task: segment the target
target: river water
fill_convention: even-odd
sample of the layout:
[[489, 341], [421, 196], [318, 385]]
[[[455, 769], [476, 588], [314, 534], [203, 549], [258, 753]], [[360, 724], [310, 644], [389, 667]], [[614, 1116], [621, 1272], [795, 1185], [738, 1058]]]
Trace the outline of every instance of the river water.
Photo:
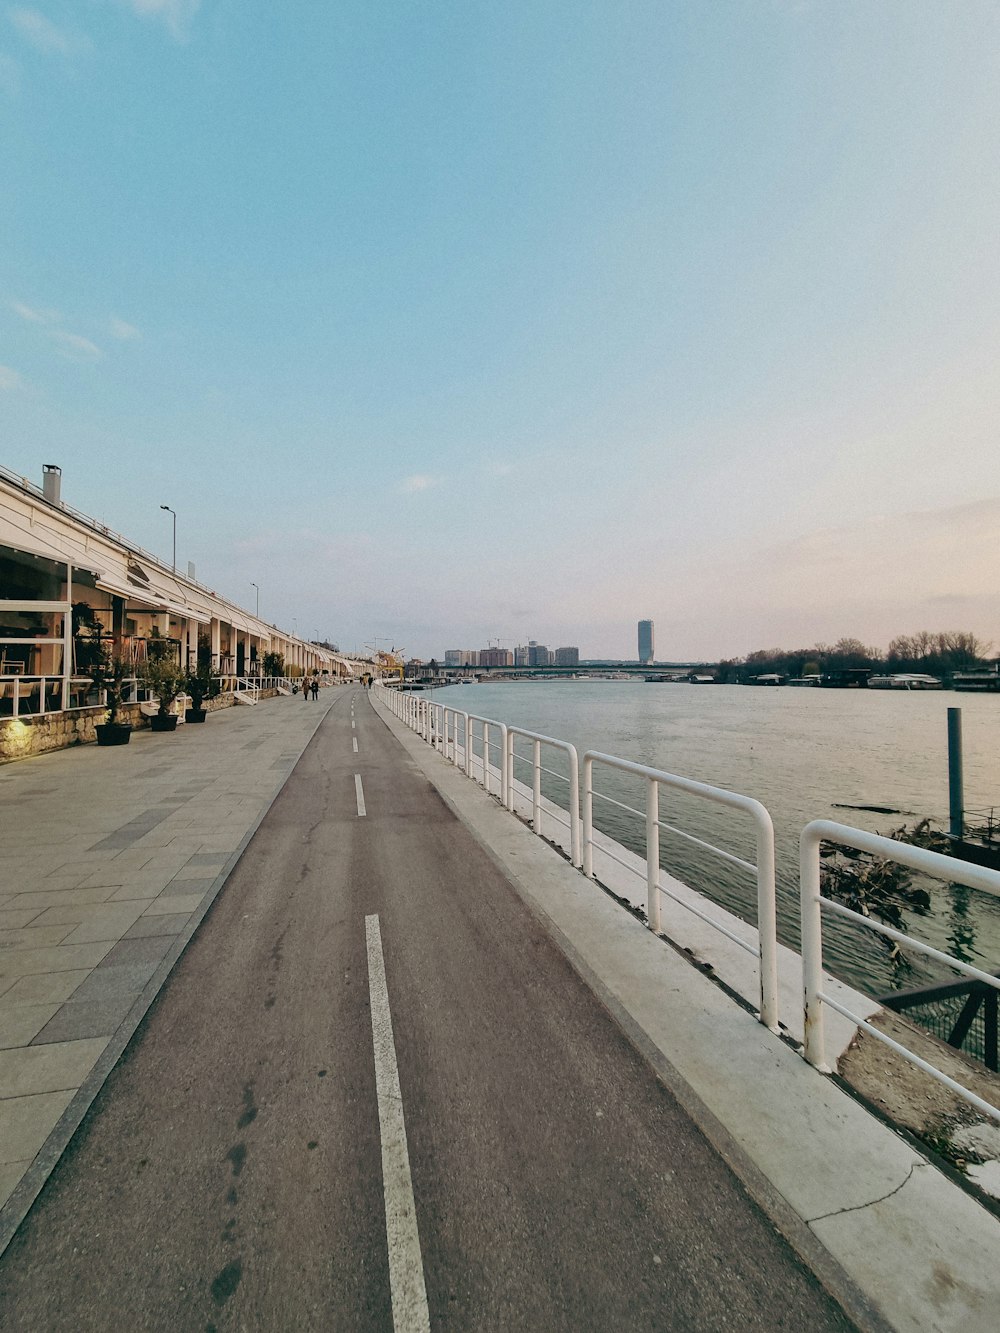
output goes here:
[[[594, 749], [755, 797], [770, 810], [776, 835], [779, 938], [798, 949], [798, 836], [811, 819], [826, 818], [883, 834], [928, 815], [948, 827], [947, 707], [962, 708], [966, 810], [1000, 805], [1000, 697], [968, 694], [656, 684], [639, 681], [518, 681], [452, 686], [434, 693], [435, 701], [572, 742], [579, 750]], [[933, 898], [929, 915], [906, 914], [908, 927], [915, 936], [990, 971], [1000, 967], [1000, 901], [971, 890], [924, 880]], [[825, 965], [842, 979], [873, 995], [915, 986], [950, 972], [912, 953], [901, 967], [890, 960], [884, 944], [864, 928], [825, 918]], [[660, 856], [665, 869], [747, 920], [755, 921], [755, 886], [751, 875], [670, 834], [663, 833]], [[661, 818], [753, 862], [754, 842], [749, 820], [705, 802], [661, 791]], [[644, 821], [595, 799], [595, 825], [644, 855]], [[595, 788], [641, 811], [645, 800], [640, 782], [604, 768], [595, 779]], [[544, 794], [566, 806], [566, 785], [547, 776]], [[905, 813], [888, 815], [836, 808], [838, 804], [887, 806]], [[542, 763], [558, 771], [559, 760], [549, 751]], [[523, 764], [516, 776], [531, 781]]]

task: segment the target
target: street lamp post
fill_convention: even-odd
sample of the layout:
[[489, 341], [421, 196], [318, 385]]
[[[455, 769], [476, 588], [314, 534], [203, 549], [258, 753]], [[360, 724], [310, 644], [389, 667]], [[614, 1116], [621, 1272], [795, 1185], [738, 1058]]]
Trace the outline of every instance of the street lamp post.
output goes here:
[[259, 619], [259, 597], [260, 591], [259, 586], [252, 580], [249, 585], [254, 587], [256, 591], [256, 614]]
[[176, 573], [176, 532], [177, 516], [175, 511], [169, 505], [161, 504], [160, 509], [171, 513], [173, 522], [173, 572]]

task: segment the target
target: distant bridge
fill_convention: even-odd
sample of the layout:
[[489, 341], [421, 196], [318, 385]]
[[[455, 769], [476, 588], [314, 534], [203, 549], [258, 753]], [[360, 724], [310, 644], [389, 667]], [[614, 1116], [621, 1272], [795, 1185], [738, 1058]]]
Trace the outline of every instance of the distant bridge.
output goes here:
[[[599, 662], [587, 661], [571, 666], [561, 665], [531, 666], [474, 666], [439, 668], [436, 676], [447, 676], [451, 678], [471, 678], [487, 676], [495, 679], [552, 678], [565, 678], [586, 676], [601, 677], [613, 672], [642, 677], [652, 674], [656, 675], [708, 670], [714, 667], [714, 663], [658, 663], [644, 665], [633, 662]], [[425, 669], [419, 678], [428, 679], [434, 676]]]

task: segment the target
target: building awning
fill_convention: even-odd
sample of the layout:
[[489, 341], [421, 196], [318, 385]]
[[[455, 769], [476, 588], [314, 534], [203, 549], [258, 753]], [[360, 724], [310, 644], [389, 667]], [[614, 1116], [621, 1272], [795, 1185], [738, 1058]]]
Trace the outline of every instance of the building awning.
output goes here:
[[48, 560], [61, 565], [72, 564], [74, 568], [80, 569], [96, 575], [100, 573], [98, 563], [92, 558], [70, 554], [33, 536], [17, 532], [9, 535], [5, 534], [0, 539], [0, 545], [19, 552]]

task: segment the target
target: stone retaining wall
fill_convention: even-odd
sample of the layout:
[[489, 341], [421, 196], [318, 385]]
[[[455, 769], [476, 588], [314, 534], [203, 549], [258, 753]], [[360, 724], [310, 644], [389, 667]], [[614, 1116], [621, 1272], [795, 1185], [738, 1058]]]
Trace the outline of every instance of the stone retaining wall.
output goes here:
[[[53, 712], [41, 716], [25, 715], [18, 718], [0, 719], [0, 764], [72, 746], [96, 742], [95, 726], [105, 721], [106, 708], [96, 706], [64, 712]], [[120, 717], [135, 729], [148, 728], [148, 720], [140, 711], [139, 704], [124, 704], [120, 710]], [[235, 700], [231, 693], [225, 692], [213, 699], [206, 700], [204, 706], [209, 713], [234, 706]], [[261, 699], [276, 696], [277, 690], [261, 691]]]

